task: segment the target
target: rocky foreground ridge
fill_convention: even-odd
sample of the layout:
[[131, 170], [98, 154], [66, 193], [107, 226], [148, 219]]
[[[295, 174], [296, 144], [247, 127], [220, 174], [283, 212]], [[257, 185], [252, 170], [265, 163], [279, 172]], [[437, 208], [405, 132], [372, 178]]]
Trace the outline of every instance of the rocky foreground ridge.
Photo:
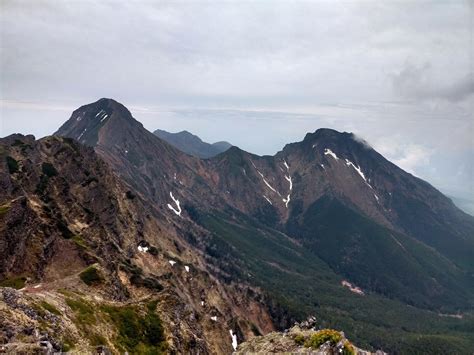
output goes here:
[[264, 336], [256, 337], [244, 343], [240, 344], [235, 354], [307, 354], [330, 355], [336, 354], [351, 355], [383, 355], [387, 353], [379, 350], [374, 353], [358, 348], [347, 339], [343, 332], [331, 329], [317, 329], [317, 325], [316, 318], [311, 317], [305, 321], [300, 323], [296, 323], [293, 327], [283, 332], [272, 332]]

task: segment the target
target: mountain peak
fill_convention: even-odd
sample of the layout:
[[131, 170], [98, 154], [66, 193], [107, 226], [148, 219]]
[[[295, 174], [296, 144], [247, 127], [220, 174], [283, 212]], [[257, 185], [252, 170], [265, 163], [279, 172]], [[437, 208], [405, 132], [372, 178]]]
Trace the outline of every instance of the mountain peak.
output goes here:
[[318, 139], [340, 139], [349, 138], [354, 136], [353, 133], [345, 132], [340, 132], [336, 130], [328, 128], [320, 128], [315, 131], [316, 132], [311, 133], [307, 133], [303, 141], [312, 141]]
[[129, 110], [122, 104], [110, 98], [102, 98], [94, 102], [80, 107], [74, 111], [68, 121], [63, 124], [55, 134], [74, 138], [82, 143], [90, 146], [94, 146], [98, 143], [101, 130], [108, 126], [113, 122], [113, 131], [124, 130], [128, 131], [134, 127], [138, 127], [143, 128], [142, 124], [135, 120]]
[[160, 138], [182, 151], [190, 155], [204, 159], [213, 157], [227, 150], [232, 146], [230, 143], [221, 141], [211, 144], [204, 142], [201, 138], [186, 130], [175, 133], [171, 133], [163, 130], [157, 129], [153, 133]]

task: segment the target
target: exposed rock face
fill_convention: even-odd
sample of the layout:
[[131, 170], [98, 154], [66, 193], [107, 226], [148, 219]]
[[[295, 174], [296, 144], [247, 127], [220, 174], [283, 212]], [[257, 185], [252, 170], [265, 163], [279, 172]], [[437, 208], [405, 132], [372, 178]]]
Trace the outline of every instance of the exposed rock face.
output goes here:
[[[35, 336], [23, 338], [24, 329], [37, 329], [44, 322], [44, 335], [56, 350], [69, 342], [79, 350], [102, 345], [107, 346], [113, 353], [122, 350], [134, 351], [130, 344], [124, 342], [120, 330], [104, 307], [112, 306], [122, 310], [137, 306], [137, 313], [151, 301], [156, 302], [156, 311], [163, 323], [168, 351], [182, 353], [227, 353], [232, 349], [228, 334], [230, 328], [243, 339], [252, 333], [251, 326], [263, 332], [274, 328], [258, 290], [239, 283], [225, 284], [218, 278], [219, 272], [209, 264], [198, 245], [189, 245], [188, 237], [199, 238], [202, 245], [206, 245], [207, 233], [190, 223], [176, 224], [173, 220], [140, 196], [138, 192], [116, 177], [92, 149], [67, 138], [49, 137], [37, 141], [32, 137], [15, 135], [0, 140], [2, 159], [0, 177], [3, 187], [0, 197], [1, 214], [0, 237], [1, 258], [0, 278], [2, 284], [22, 288], [21, 294], [8, 288], [0, 288], [4, 297], [0, 304], [5, 315], [0, 319], [0, 331], [4, 332], [4, 342], [13, 353], [41, 348], [41, 337]], [[82, 314], [77, 314], [67, 299], [83, 303], [85, 308], [96, 309], [94, 333], [89, 333], [80, 323]], [[43, 301], [52, 302], [62, 315], [53, 317], [41, 305]], [[101, 333], [102, 326], [112, 330], [101, 338], [94, 336]], [[57, 322], [50, 319], [59, 318], [66, 323], [57, 328]], [[49, 318], [39, 317], [37, 308]], [[13, 328], [10, 319], [17, 319]], [[212, 321], [211, 316], [217, 316], [217, 321]]]
[[158, 129], [152, 132], [158, 137], [164, 140], [181, 151], [193, 156], [205, 159], [213, 157], [229, 149], [232, 145], [228, 142], [222, 141], [211, 144], [204, 142], [197, 136], [187, 131], [183, 131], [176, 133], [172, 133]]

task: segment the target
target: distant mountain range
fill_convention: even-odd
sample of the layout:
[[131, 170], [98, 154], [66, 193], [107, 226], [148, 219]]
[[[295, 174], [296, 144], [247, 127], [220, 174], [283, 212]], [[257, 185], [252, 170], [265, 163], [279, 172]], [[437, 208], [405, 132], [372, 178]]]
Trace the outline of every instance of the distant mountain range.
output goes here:
[[157, 129], [153, 133], [160, 138], [182, 151], [188, 154], [201, 158], [211, 158], [229, 149], [232, 145], [228, 142], [222, 141], [211, 144], [204, 142], [197, 136], [187, 131], [183, 131], [176, 133], [171, 133], [163, 130]]
[[[75, 337], [74, 342], [106, 345], [115, 351], [137, 351], [141, 346], [156, 352], [162, 348], [180, 353], [230, 353], [236, 344], [275, 329], [281, 330], [310, 315], [316, 315], [318, 326], [339, 329], [359, 347], [396, 353], [468, 353], [474, 346], [473, 324], [474, 292], [474, 218], [464, 213], [428, 183], [400, 169], [352, 134], [323, 128], [307, 134], [301, 142], [290, 143], [274, 156], [257, 156], [234, 146], [205, 160], [196, 157], [211, 145], [188, 133], [167, 134], [175, 140], [173, 144], [146, 130], [122, 104], [108, 98], [77, 108], [53, 136], [37, 140], [30, 136], [11, 136], [1, 139], [0, 210], [0, 250], [3, 256], [0, 278], [2, 284], [26, 286], [21, 295], [30, 306], [45, 300], [64, 312], [60, 325]], [[121, 331], [121, 310], [132, 305], [144, 310], [128, 314], [138, 319], [151, 306], [161, 320], [163, 338], [153, 340], [144, 338], [134, 344]], [[82, 325], [80, 309], [89, 306], [98, 310], [89, 331]], [[95, 337], [107, 325], [115, 329], [102, 340]], [[52, 329], [48, 329], [49, 340], [67, 342]], [[22, 334], [19, 325], [11, 334]], [[35, 295], [45, 289], [49, 296]], [[9, 305], [12, 315], [20, 311]], [[136, 325], [138, 334], [148, 333]], [[185, 154], [183, 146], [194, 147]], [[24, 327], [35, 326], [25, 321]]]

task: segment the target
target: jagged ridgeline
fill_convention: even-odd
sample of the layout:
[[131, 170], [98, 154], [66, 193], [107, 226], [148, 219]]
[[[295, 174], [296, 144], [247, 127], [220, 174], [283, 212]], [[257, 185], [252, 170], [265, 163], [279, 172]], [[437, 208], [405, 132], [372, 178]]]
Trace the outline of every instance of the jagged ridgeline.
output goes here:
[[241, 343], [240, 351], [260, 343], [253, 337], [288, 328], [296, 321], [316, 314], [315, 332], [328, 328], [334, 331], [302, 334], [293, 345], [315, 349], [332, 340], [343, 350], [346, 337], [355, 349], [382, 350], [392, 353], [468, 353], [474, 348], [473, 323], [474, 281], [474, 218], [457, 209], [454, 204], [431, 185], [399, 169], [354, 135], [323, 128], [309, 134], [300, 142], [288, 144], [274, 156], [256, 156], [234, 146], [206, 160], [185, 153], [145, 129], [123, 105], [107, 98], [78, 108], [54, 136], [36, 140], [31, 136], [14, 135], [1, 139], [0, 212], [0, 278], [2, 287], [1, 338], [9, 352], [28, 351], [43, 346], [57, 350], [90, 351], [103, 346], [113, 352], [146, 353], [230, 353]]

